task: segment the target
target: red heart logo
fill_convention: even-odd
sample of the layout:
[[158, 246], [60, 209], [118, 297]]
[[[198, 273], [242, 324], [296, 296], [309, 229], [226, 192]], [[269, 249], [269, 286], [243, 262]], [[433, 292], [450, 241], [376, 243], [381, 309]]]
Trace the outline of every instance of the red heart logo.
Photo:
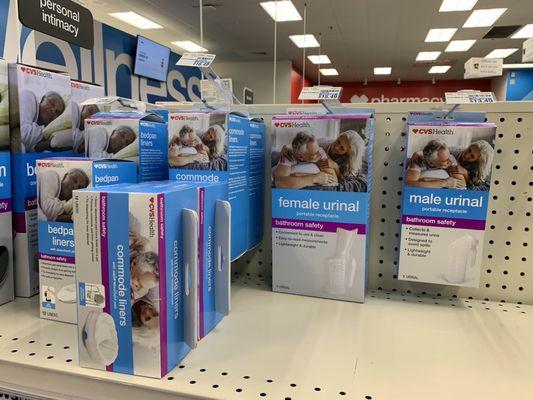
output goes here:
[[415, 134], [418, 133], [419, 129], [415, 128], [413, 130], [412, 128], [412, 132]]
[[22, 66], [21, 69], [23, 72], [26, 72], [26, 67]]
[[277, 122], [273, 125], [275, 125], [275, 127], [279, 127], [280, 123]]

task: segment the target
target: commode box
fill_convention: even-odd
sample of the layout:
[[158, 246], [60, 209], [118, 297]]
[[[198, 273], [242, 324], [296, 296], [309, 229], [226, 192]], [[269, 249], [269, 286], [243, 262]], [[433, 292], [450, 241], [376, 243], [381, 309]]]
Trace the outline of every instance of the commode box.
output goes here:
[[272, 120], [273, 133], [271, 154], [273, 285], [274, 291], [358, 302], [364, 302], [366, 281], [372, 165], [371, 161], [374, 123], [371, 113], [354, 111], [354, 115], [286, 116], [275, 116]]
[[74, 229], [72, 220], [73, 208], [73, 191], [82, 188], [103, 186], [121, 183], [137, 183], [137, 169], [135, 163], [126, 161], [94, 160], [82, 158], [51, 158], [37, 161], [37, 194], [39, 269], [40, 293], [40, 314], [42, 318], [71, 323], [77, 323], [76, 310], [75, 257]]

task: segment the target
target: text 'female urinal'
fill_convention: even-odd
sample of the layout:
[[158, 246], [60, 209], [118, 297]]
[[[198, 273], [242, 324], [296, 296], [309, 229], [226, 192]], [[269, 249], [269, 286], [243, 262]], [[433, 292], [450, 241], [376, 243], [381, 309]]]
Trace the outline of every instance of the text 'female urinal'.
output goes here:
[[448, 264], [446, 274], [446, 279], [449, 283], [456, 284], [460, 284], [465, 283], [468, 269], [474, 267], [477, 256], [477, 249], [479, 242], [478, 240], [469, 235], [465, 235], [450, 244], [448, 250]]
[[351, 254], [351, 249], [356, 237], [357, 230], [349, 231], [341, 228], [337, 228], [337, 234], [336, 251], [329, 257], [325, 259], [324, 264], [326, 272], [326, 279], [325, 292], [331, 295], [340, 296], [345, 295], [347, 290], [352, 288], [354, 283], [356, 268], [356, 263], [355, 259]]

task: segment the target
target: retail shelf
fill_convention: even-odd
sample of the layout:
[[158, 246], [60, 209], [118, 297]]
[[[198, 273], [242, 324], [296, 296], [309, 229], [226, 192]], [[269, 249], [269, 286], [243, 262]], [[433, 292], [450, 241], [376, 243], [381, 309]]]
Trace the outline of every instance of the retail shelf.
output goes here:
[[204, 398], [227, 399], [410, 399], [530, 399], [533, 391], [533, 307], [518, 304], [485, 302], [465, 299], [419, 296], [394, 292], [370, 291], [364, 305], [274, 293], [269, 290], [270, 277], [243, 274], [234, 277], [232, 313], [180, 365], [161, 380], [127, 376], [77, 367], [75, 326], [38, 319], [37, 299], [19, 299], [0, 308], [0, 387], [10, 391], [40, 398], [63, 399], [195, 399]]

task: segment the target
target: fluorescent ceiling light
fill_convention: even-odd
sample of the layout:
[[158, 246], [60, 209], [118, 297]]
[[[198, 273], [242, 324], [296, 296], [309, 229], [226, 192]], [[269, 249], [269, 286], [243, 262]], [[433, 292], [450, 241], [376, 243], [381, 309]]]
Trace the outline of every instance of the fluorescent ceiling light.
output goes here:
[[326, 55], [311, 55], [307, 58], [314, 64], [330, 64], [331, 62], [328, 56]]
[[521, 28], [521, 29], [511, 36], [511, 38], [516, 39], [527, 39], [533, 37], [533, 24], [528, 24]]
[[318, 47], [320, 46], [314, 35], [310, 34], [305, 34], [307, 35], [293, 35], [289, 36], [289, 37], [297, 47], [302, 48], [307, 48]]
[[444, 65], [440, 66], [434, 66], [430, 68], [429, 73], [432, 74], [442, 74], [447, 72], [451, 67], [452, 66], [447, 65]]
[[493, 9], [482, 9], [473, 11], [472, 13], [463, 26], [464, 28], [487, 27], [492, 26], [496, 21], [508, 8], [495, 8]]
[[185, 50], [188, 52], [194, 52], [192, 53], [199, 52], [207, 52], [208, 50], [193, 42], [188, 40], [184, 41], [176, 41], [172, 42], [172, 44]]
[[521, 64], [503, 64], [503, 69], [533, 69], [533, 63], [523, 63]]
[[324, 69], [320, 69], [320, 73], [325, 76], [334, 76], [339, 75], [338, 71], [334, 68], [322, 68]]
[[124, 12], [110, 13], [109, 15], [114, 18], [118, 19], [124, 22], [143, 30], [152, 29], [162, 29], [162, 26], [144, 17], [132, 11]]
[[508, 48], [506, 49], [495, 49], [485, 56], [485, 58], [501, 58], [503, 59], [507, 57], [520, 49], [516, 48]]
[[435, 60], [440, 56], [441, 52], [439, 51], [430, 51], [428, 52], [419, 52], [416, 58], [416, 61], [431, 61]]
[[441, 12], [466, 11], [469, 11], [474, 7], [478, 0], [443, 0], [439, 10]]
[[301, 16], [293, 4], [291, 0], [281, 0], [279, 1], [273, 1], [261, 2], [260, 4], [263, 8], [270, 16], [273, 19], [278, 22], [295, 21], [303, 20]]
[[375, 67], [374, 70], [374, 75], [390, 75], [392, 71], [392, 68], [390, 67]]
[[475, 44], [476, 40], [454, 40], [450, 42], [445, 50], [445, 52], [460, 52], [469, 50], [474, 44]]
[[425, 42], [448, 42], [453, 36], [456, 33], [457, 29], [455, 28], [445, 28], [443, 29], [430, 29], [425, 39]]

